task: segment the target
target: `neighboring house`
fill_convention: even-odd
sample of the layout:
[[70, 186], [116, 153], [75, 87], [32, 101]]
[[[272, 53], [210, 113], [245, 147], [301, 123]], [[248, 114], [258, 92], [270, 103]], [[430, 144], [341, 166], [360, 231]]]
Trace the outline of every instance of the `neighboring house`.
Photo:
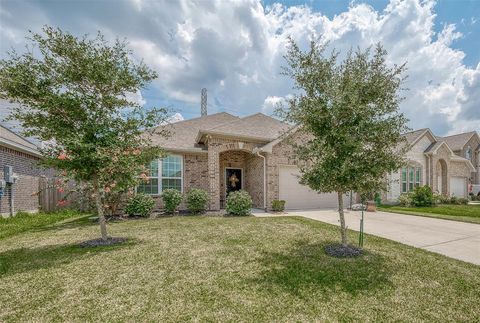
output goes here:
[[270, 208], [273, 199], [286, 199], [286, 207], [290, 209], [302, 208], [338, 207], [337, 197], [335, 193], [319, 194], [298, 183], [299, 170], [293, 157], [292, 147], [283, 140], [285, 132], [291, 127], [276, 119], [260, 113], [241, 118], [227, 113], [219, 113], [162, 126], [171, 132], [171, 136], [167, 138], [155, 135], [151, 137], [152, 142], [164, 148], [169, 154], [165, 159], [154, 161], [150, 166], [150, 179], [148, 183], [140, 185], [137, 190], [158, 197], [165, 188], [175, 188], [186, 193], [192, 188], [202, 188], [210, 194], [210, 210], [219, 210], [225, 206], [226, 197], [229, 192], [244, 189], [251, 195], [254, 208]]
[[50, 176], [52, 172], [44, 169], [38, 166], [38, 162], [41, 157], [36, 145], [1, 125], [0, 126], [0, 180], [4, 180], [5, 176], [4, 172], [5, 166], [12, 166], [13, 172], [16, 178], [15, 184], [6, 184], [2, 189], [0, 200], [0, 215], [5, 216], [11, 215], [19, 211], [35, 212], [39, 210], [39, 200], [37, 195], [34, 195], [38, 192], [39, 184], [39, 180], [41, 176]]
[[417, 186], [429, 185], [433, 191], [445, 195], [453, 195], [459, 197], [466, 197], [468, 192], [468, 184], [480, 184], [480, 138], [478, 132], [469, 132], [446, 137], [435, 136], [429, 129], [421, 129], [405, 134], [405, 136], [410, 148], [406, 155], [408, 165], [388, 176], [389, 182], [389, 189], [384, 198], [389, 201], [396, 201], [401, 194], [411, 191]]

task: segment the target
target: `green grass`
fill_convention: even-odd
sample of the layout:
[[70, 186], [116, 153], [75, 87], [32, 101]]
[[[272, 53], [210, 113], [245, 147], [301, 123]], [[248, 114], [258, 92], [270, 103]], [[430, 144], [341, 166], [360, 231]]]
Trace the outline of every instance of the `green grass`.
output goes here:
[[383, 205], [377, 209], [381, 211], [391, 212], [431, 217], [465, 222], [474, 223], [480, 223], [480, 205], [441, 205], [430, 207], [407, 207], [397, 206]]
[[13, 217], [4, 218], [0, 216], [0, 240], [20, 233], [37, 229], [41, 229], [48, 226], [62, 221], [75, 219], [81, 216], [78, 212], [65, 210], [65, 211], [50, 213], [38, 213], [34, 214], [23, 212], [19, 212]]
[[[130, 243], [106, 248], [78, 248], [77, 243], [99, 236], [98, 226], [81, 221], [55, 225], [43, 230], [22, 233], [0, 241], [0, 321], [143, 321], [162, 322], [185, 321], [396, 321], [477, 321], [480, 316], [480, 267], [387, 240], [371, 236], [366, 237], [366, 255], [357, 259], [338, 259], [327, 256], [322, 249], [339, 238], [338, 228], [316, 221], [294, 217], [261, 218], [247, 217], [203, 217], [197, 216], [123, 221], [109, 224], [110, 235], [128, 237]], [[357, 240], [357, 233], [350, 232], [351, 241]]]

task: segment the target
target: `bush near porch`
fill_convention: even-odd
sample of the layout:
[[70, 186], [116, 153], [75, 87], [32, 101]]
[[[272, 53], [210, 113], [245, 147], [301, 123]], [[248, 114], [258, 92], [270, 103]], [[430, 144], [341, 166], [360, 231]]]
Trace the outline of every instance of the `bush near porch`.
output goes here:
[[[110, 247], [80, 248], [77, 243], [97, 236], [98, 226], [83, 220], [18, 234], [0, 241], [0, 321], [373, 321], [476, 321], [479, 315], [480, 289], [480, 267], [387, 240], [371, 236], [366, 237], [367, 255], [354, 259], [339, 259], [326, 256], [324, 246], [338, 239], [338, 228], [327, 224], [295, 217], [262, 218], [248, 217], [208, 217], [198, 216], [132, 220], [109, 223], [109, 231], [113, 236], [129, 237], [130, 243]], [[349, 232], [350, 238], [355, 240], [357, 233]]]

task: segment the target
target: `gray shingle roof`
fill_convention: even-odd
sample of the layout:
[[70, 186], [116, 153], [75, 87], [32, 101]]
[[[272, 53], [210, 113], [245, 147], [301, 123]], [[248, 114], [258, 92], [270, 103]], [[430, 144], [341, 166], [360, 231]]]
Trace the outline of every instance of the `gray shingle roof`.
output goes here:
[[406, 139], [408, 144], [410, 144], [416, 140], [421, 135], [427, 130], [429, 129], [427, 128], [422, 128], [424, 129], [420, 129], [403, 134]]
[[166, 130], [170, 132], [170, 136], [167, 138], [154, 134], [150, 136], [153, 143], [168, 150], [196, 150], [200, 151], [205, 148], [196, 142], [199, 133], [206, 134], [220, 134], [232, 136], [255, 138], [263, 140], [266, 142], [273, 140], [279, 136], [291, 126], [269, 116], [259, 113], [242, 118], [224, 112], [174, 123], [157, 127], [158, 130]]
[[249, 137], [263, 139], [266, 141], [270, 141], [275, 139], [290, 128], [291, 126], [276, 119], [261, 113], [257, 113], [226, 124], [219, 125], [210, 129], [206, 129], [205, 133], [210, 133], [227, 134], [233, 136]]
[[473, 131], [472, 132], [468, 132], [454, 135], [445, 137], [437, 137], [437, 140], [445, 141], [448, 145], [453, 151], [461, 150], [463, 147], [468, 141], [468, 140], [477, 132]]
[[166, 130], [171, 134], [168, 138], [158, 135], [153, 134], [150, 138], [153, 144], [157, 145], [166, 149], [183, 149], [187, 150], [192, 149], [202, 150], [195, 142], [197, 134], [200, 130], [207, 129], [226, 123], [231, 122], [235, 120], [239, 120], [240, 118], [224, 112], [182, 121], [157, 127], [158, 130]]

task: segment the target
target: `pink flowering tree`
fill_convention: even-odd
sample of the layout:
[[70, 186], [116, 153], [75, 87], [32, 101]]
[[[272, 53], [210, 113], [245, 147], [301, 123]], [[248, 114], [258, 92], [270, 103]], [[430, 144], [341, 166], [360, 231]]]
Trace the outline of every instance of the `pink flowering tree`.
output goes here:
[[9, 58], [0, 61], [0, 97], [20, 104], [9, 117], [20, 121], [25, 135], [37, 137], [41, 141], [53, 143], [41, 149], [43, 156], [42, 164], [58, 169], [63, 176], [91, 189], [99, 220], [102, 239], [108, 239], [104, 214], [106, 195], [112, 192], [126, 191], [136, 186], [141, 177], [146, 177], [144, 165], [162, 155], [162, 150], [151, 145], [147, 135], [154, 126], [165, 121], [167, 117], [167, 110], [153, 108], [147, 110], [130, 98], [158, 76], [142, 62], [134, 61], [125, 41], [110, 43], [99, 33], [95, 38], [80, 37], [46, 26], [41, 34], [32, 33], [29, 39], [32, 43], [31, 50], [21, 55], [14, 52], [9, 52]]

